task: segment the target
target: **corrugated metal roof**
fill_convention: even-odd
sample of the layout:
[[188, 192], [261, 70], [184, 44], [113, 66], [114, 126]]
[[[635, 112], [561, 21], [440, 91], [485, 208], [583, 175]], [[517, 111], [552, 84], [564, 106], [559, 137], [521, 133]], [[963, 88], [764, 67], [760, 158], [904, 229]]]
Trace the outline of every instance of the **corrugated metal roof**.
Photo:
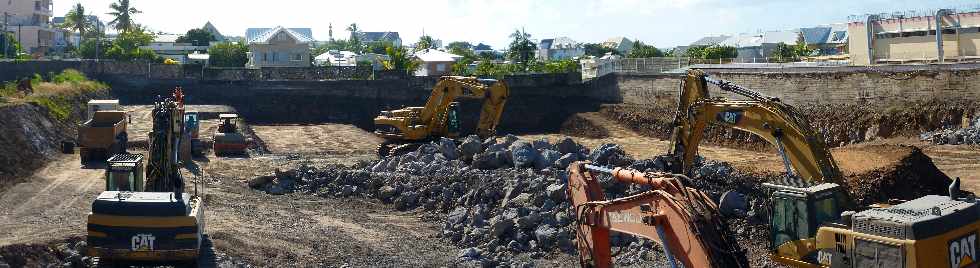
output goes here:
[[578, 42], [568, 37], [558, 37], [553, 40], [552, 45], [551, 43], [552, 48], [559, 48], [557, 49], [566, 48], [575, 48], [581, 46], [581, 43]]
[[712, 36], [704, 37], [690, 44], [690, 46], [708, 46], [718, 44], [732, 37], [732, 36], [725, 35], [722, 35], [718, 36]]
[[778, 43], [795, 44], [799, 36], [800, 31], [798, 28], [793, 30], [777, 31], [767, 31], [762, 34], [763, 38], [762, 43], [769, 43], [774, 44]]
[[727, 38], [715, 44], [727, 46], [738, 47], [754, 47], [761, 46], [763, 42], [763, 36], [758, 34], [754, 35], [746, 34], [740, 34], [742, 35], [732, 36]]
[[274, 28], [248, 28], [246, 31], [246, 39], [248, 43], [264, 43], [269, 41], [268, 39], [275, 35], [277, 33], [281, 31], [285, 32], [301, 43], [306, 43], [313, 42], [312, 33], [311, 28], [285, 28], [281, 26], [278, 26]]
[[364, 42], [373, 42], [385, 40], [392, 41], [400, 38], [398, 32], [361, 32], [360, 36], [360, 40]]
[[802, 35], [803, 33], [804, 41], [809, 45], [822, 44], [826, 43], [831, 33], [832, 29], [831, 27], [813, 27], [811, 28], [800, 28]]
[[153, 41], [153, 42], [160, 43], [175, 43], [176, 41], [181, 35], [171, 34], [159, 34], [157, 35], [156, 35]]
[[544, 49], [550, 49], [554, 40], [555, 39], [542, 39], [539, 44], [539, 48]]

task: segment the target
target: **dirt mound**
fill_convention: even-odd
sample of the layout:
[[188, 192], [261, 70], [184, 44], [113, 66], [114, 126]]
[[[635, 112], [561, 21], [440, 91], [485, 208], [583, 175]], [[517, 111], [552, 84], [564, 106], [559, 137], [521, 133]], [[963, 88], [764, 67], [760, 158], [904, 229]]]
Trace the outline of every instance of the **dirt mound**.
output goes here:
[[64, 120], [59, 120], [48, 107], [35, 102], [4, 104], [0, 103], [0, 149], [0, 180], [0, 190], [18, 182], [36, 169], [42, 166], [51, 156], [60, 150], [61, 142], [65, 140], [74, 140], [77, 129], [76, 123], [82, 118], [87, 101], [91, 99], [102, 98], [108, 95], [107, 90], [64, 97], [65, 101], [71, 104]]
[[609, 132], [604, 128], [579, 114], [576, 114], [571, 116], [562, 124], [560, 133], [566, 135], [575, 137], [596, 138], [605, 138], [609, 136]]
[[833, 154], [841, 169], [855, 201], [864, 205], [896, 199], [910, 200], [928, 194], [947, 195], [948, 187], [952, 180], [936, 167], [931, 158], [923, 153], [918, 147], [902, 145], [868, 145], [864, 146], [838, 148], [833, 150]]

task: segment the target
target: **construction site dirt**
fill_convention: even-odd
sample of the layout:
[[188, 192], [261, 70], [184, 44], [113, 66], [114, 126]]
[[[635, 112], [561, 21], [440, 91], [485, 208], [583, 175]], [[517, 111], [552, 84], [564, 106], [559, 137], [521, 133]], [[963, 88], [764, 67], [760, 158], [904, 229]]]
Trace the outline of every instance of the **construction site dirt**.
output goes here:
[[[297, 191], [272, 194], [249, 186], [251, 179], [277, 173], [318, 168], [325, 174], [363, 171], [377, 162], [376, 147], [381, 140], [370, 132], [350, 125], [325, 123], [305, 125], [253, 125], [248, 128], [256, 144], [246, 156], [196, 158], [184, 171], [190, 180], [201, 182], [205, 193], [208, 245], [212, 252], [202, 264], [224, 267], [395, 267], [476, 266], [491, 264], [530, 265], [549, 267], [578, 267], [576, 252], [556, 245], [544, 250], [514, 249], [506, 258], [493, 255], [499, 252], [455, 241], [445, 226], [454, 209], [427, 209], [421, 204], [407, 209], [369, 194], [357, 195], [319, 194]], [[60, 265], [79, 267], [90, 265], [91, 261], [77, 256], [84, 246], [85, 220], [91, 201], [103, 188], [103, 169], [80, 169], [78, 156], [67, 154], [57, 156], [31, 175], [0, 193], [0, 262], [14, 267]], [[934, 145], [902, 133], [882, 138], [863, 139], [859, 144], [836, 147], [832, 152], [859, 201], [865, 203], [890, 198], [912, 198], [949, 183], [948, 178], [961, 177], [964, 190], [980, 191], [980, 148], [968, 145]], [[569, 136], [586, 148], [598, 148], [605, 144], [617, 144], [632, 160], [650, 159], [666, 153], [670, 144], [661, 133], [670, 133], [663, 122], [631, 116], [641, 113], [620, 107], [605, 107], [600, 111], [575, 115], [557, 134], [516, 135], [520, 140], [533, 141], [542, 139], [557, 142]], [[748, 191], [748, 195], [759, 195], [758, 183], [783, 171], [783, 164], [773, 149], [741, 134], [716, 130], [717, 142], [701, 146], [699, 153], [707, 160], [726, 163], [745, 176], [714, 182], [705, 174], [706, 190], [716, 195], [719, 191], [738, 188]], [[767, 229], [750, 219], [732, 219], [729, 223], [739, 240], [748, 250], [752, 267], [778, 267], [766, 258]], [[625, 240], [624, 249], [636, 244], [637, 249], [624, 251], [622, 258], [636, 258], [623, 266], [664, 265], [659, 247], [648, 241]], [[134, 113], [130, 137], [143, 137], [148, 128], [148, 106], [134, 106], [126, 108]], [[207, 136], [216, 129], [217, 120], [206, 117], [201, 123], [201, 136]], [[883, 195], [879, 189], [899, 184], [924, 186]], [[191, 107], [187, 110], [227, 112], [227, 107]], [[540, 177], [558, 177], [554, 171], [532, 171], [526, 172]], [[661, 122], [646, 128], [637, 127], [643, 122]], [[727, 135], [741, 142], [720, 142]], [[139, 146], [138, 138], [130, 142]]]

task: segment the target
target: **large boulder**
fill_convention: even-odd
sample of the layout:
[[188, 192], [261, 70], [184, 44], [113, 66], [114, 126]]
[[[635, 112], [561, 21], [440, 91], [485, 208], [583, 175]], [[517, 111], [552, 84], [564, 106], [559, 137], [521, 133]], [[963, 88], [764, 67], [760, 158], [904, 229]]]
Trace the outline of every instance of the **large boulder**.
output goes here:
[[580, 152], [581, 146], [578, 144], [573, 140], [570, 138], [566, 137], [562, 139], [556, 144], [556, 146], [558, 150], [561, 154], [576, 153]]
[[481, 153], [474, 156], [472, 163], [473, 167], [486, 170], [499, 168], [503, 166], [505, 162], [501, 157], [503, 153], [501, 152], [494, 152], [486, 151], [488, 152]]
[[551, 225], [543, 224], [535, 228], [534, 235], [538, 245], [543, 248], [549, 248], [555, 243], [558, 233], [557, 229]]
[[597, 165], [606, 166], [618, 166], [628, 164], [630, 162], [624, 150], [619, 145], [606, 143], [596, 148], [589, 154], [588, 159]]
[[549, 149], [545, 149], [540, 152], [539, 157], [536, 158], [534, 162], [535, 168], [541, 170], [553, 166], [556, 161], [560, 158], [560, 154], [556, 151]]
[[445, 158], [447, 160], [454, 160], [458, 158], [457, 148], [455, 142], [451, 139], [443, 137], [439, 142], [439, 150]]
[[538, 156], [538, 153], [529, 142], [520, 140], [513, 143], [510, 147], [514, 167], [521, 168], [529, 167], [533, 165]]
[[480, 153], [482, 149], [482, 145], [480, 141], [478, 136], [474, 135], [470, 135], [465, 138], [461, 144], [457, 148], [459, 155], [459, 157], [465, 160], [471, 160], [476, 154]]
[[568, 166], [572, 163], [580, 160], [577, 153], [567, 153], [554, 162], [554, 165], [562, 170], [567, 169]]

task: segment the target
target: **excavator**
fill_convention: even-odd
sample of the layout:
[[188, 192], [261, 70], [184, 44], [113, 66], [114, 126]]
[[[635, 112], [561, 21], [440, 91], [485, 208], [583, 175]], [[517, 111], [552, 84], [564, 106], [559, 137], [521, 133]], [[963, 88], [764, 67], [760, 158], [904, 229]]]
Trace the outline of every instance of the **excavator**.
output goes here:
[[[693, 174], [693, 165], [706, 125], [712, 124], [746, 131], [762, 138], [775, 146], [786, 171], [786, 178], [763, 185], [769, 195], [768, 209], [770, 237], [769, 241], [771, 257], [774, 261], [796, 267], [976, 267], [980, 228], [980, 209], [972, 195], [961, 195], [958, 178], [951, 184], [948, 196], [928, 195], [910, 201], [878, 204], [858, 209], [850, 196], [840, 170], [826, 146], [822, 135], [813, 129], [801, 112], [780, 100], [727, 81], [710, 77], [700, 70], [690, 70], [681, 85], [669, 155], [673, 158], [667, 171], [688, 176]], [[721, 91], [744, 98], [740, 100], [709, 97], [708, 84], [716, 85]]]
[[509, 95], [509, 89], [505, 82], [492, 79], [478, 79], [473, 77], [451, 76], [445, 76], [440, 78], [434, 87], [424, 107], [406, 107], [401, 109], [381, 112], [374, 120], [376, 134], [386, 140], [378, 146], [377, 154], [381, 157], [400, 154], [410, 151], [423, 143], [440, 137], [457, 138], [460, 134], [458, 115], [459, 104], [455, 100], [461, 96], [480, 98], [484, 98], [479, 121], [477, 127], [476, 134], [482, 138], [486, 138], [494, 135], [502, 113], [504, 105]]
[[202, 196], [198, 194], [196, 183], [193, 193], [185, 193], [185, 182], [179, 171], [179, 151], [185, 138], [183, 96], [181, 90], [176, 89], [172, 98], [158, 99], [152, 112], [153, 127], [149, 135], [148, 155], [145, 162], [142, 154], [116, 154], [108, 160], [105, 174], [106, 188], [92, 203], [92, 210], [87, 219], [87, 256], [98, 257], [100, 265], [127, 263], [174, 263], [193, 266], [198, 259], [202, 242], [204, 226]]
[[[620, 168], [611, 169], [592, 165], [585, 161], [573, 163], [569, 168], [568, 192], [577, 217], [577, 246], [579, 250], [580, 264], [584, 267], [612, 267], [610, 231], [635, 235], [659, 241], [663, 247], [669, 264], [676, 268], [680, 263], [685, 267], [749, 267], [746, 254], [729, 234], [716, 204], [709, 196], [698, 190], [685, 185], [689, 177], [679, 174], [656, 172], [642, 172], [635, 170]], [[652, 188], [642, 193], [611, 200], [605, 200], [599, 176], [612, 176], [617, 182], [644, 185]]]

